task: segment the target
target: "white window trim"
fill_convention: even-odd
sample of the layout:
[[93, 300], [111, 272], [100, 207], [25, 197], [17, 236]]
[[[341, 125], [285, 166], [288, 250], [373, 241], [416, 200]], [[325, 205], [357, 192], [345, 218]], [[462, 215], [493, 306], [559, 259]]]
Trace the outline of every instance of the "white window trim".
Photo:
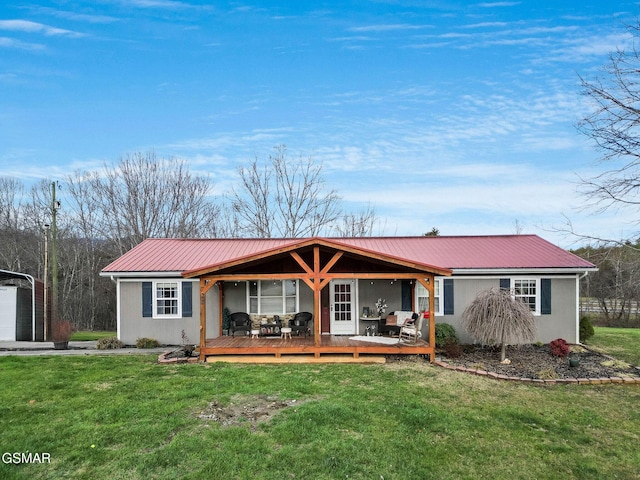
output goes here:
[[[164, 279], [162, 280], [154, 280], [152, 284], [152, 297], [153, 303], [152, 314], [153, 312], [152, 318], [157, 319], [171, 319], [182, 318], [182, 282], [178, 280]], [[177, 292], [177, 314], [158, 314], [157, 301], [158, 300], [157, 293], [157, 284], [176, 284]]]
[[515, 291], [515, 281], [534, 281], [536, 290], [535, 299], [535, 310], [531, 312], [536, 316], [541, 316], [541, 281], [540, 277], [529, 277], [510, 277], [510, 291], [514, 299], [516, 298]]
[[[443, 278], [434, 278], [434, 300], [439, 297], [439, 301], [435, 310], [435, 316], [444, 316], [444, 297], [443, 282]], [[418, 287], [415, 290], [415, 305], [418, 305]], [[435, 288], [436, 284], [438, 289], [439, 295], [435, 295]], [[430, 292], [426, 288], [427, 294]], [[420, 285], [418, 282], [416, 286]]]
[[[286, 311], [286, 299], [287, 297], [284, 293], [284, 281], [294, 281], [295, 285], [295, 312], [299, 312], [299, 303], [300, 299], [299, 290], [300, 280], [292, 279], [284, 279], [280, 280], [273, 280], [281, 283], [282, 287], [282, 312], [261, 312], [261, 303], [260, 299], [262, 298], [261, 291], [261, 280], [246, 281], [246, 311], [251, 314], [264, 315], [283, 315], [288, 314]], [[257, 282], [257, 302], [258, 312], [251, 312], [251, 298], [253, 297], [250, 292], [252, 282]]]

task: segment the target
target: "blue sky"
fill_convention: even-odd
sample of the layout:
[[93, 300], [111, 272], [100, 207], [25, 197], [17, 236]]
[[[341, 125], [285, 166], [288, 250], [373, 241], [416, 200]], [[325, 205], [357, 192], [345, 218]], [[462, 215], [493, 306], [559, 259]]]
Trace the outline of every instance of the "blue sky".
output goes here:
[[157, 154], [187, 158], [192, 170], [211, 174], [217, 195], [226, 192], [235, 180], [236, 168], [258, 156], [266, 159], [276, 145], [286, 144], [291, 157], [310, 156], [323, 163], [327, 183], [343, 197], [346, 209], [358, 210], [371, 201], [381, 220], [377, 234], [417, 236], [436, 227], [445, 235], [514, 233], [516, 220], [524, 233], [535, 233], [566, 247], [575, 241], [549, 230], [563, 224], [565, 215], [585, 234], [614, 238], [629, 236], [636, 230], [631, 213], [617, 212], [594, 216], [580, 210], [586, 201], [575, 191], [577, 178], [601, 171], [593, 145], [574, 126], [590, 107], [580, 94], [578, 74], [593, 79], [614, 49], [630, 47], [631, 38], [624, 25], [633, 23], [640, 12], [638, 3], [622, 1], [512, 1], [478, 2], [410, 0], [323, 2], [200, 2], [166, 0], [14, 1], [0, 5], [0, 173], [30, 182], [43, 177], [61, 177], [75, 169], [94, 168], [132, 152], [154, 150]]

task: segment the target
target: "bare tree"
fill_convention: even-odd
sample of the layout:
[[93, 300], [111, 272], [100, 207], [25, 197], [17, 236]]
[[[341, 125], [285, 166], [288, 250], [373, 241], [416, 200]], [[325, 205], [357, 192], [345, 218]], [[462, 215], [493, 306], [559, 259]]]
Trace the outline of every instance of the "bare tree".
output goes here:
[[[637, 127], [640, 123], [640, 53], [634, 48], [627, 50], [619, 50], [610, 54], [608, 63], [603, 69], [603, 75], [591, 81], [581, 77], [583, 94], [593, 105], [593, 111], [578, 123], [578, 129], [593, 141], [602, 155], [601, 161], [609, 167], [597, 176], [580, 180], [581, 190], [588, 200], [587, 206], [599, 213], [612, 209], [637, 208], [640, 204], [640, 131]], [[635, 38], [639, 38], [640, 25], [627, 27]], [[569, 224], [567, 231], [574, 233], [573, 227]]]
[[528, 306], [520, 300], [513, 298], [509, 290], [497, 288], [492, 288], [479, 293], [475, 299], [471, 302], [462, 314], [462, 327], [475, 339], [485, 345], [501, 345], [501, 362], [506, 359], [506, 345], [533, 342], [537, 336], [535, 320]]
[[21, 264], [24, 259], [22, 247], [23, 242], [24, 218], [22, 214], [24, 190], [22, 183], [16, 179], [7, 177], [0, 177], [0, 242], [2, 246], [0, 249], [0, 268], [19, 271], [23, 270]]
[[332, 227], [332, 234], [342, 237], [362, 237], [373, 236], [373, 231], [378, 221], [374, 206], [369, 203], [364, 209], [356, 213], [346, 213], [341, 216]]
[[331, 227], [339, 216], [339, 203], [340, 199], [335, 190], [326, 189], [322, 175], [322, 165], [315, 162], [310, 157], [305, 159], [300, 157], [296, 160], [288, 159], [286, 146], [275, 147], [275, 154], [270, 156], [268, 164], [261, 165], [257, 157], [249, 166], [239, 168], [240, 186], [231, 190], [230, 199], [233, 213], [239, 218], [238, 224], [245, 235], [269, 238], [275, 236], [294, 238], [318, 235]]
[[270, 238], [273, 233], [275, 220], [273, 211], [273, 203], [271, 194], [273, 171], [266, 165], [260, 166], [258, 158], [255, 158], [248, 167], [239, 167], [238, 172], [240, 179], [240, 187], [232, 189], [231, 199], [233, 218], [230, 222], [233, 228], [239, 230], [240, 235], [244, 234], [257, 237]]
[[174, 158], [157, 158], [154, 152], [129, 154], [113, 166], [105, 165], [101, 171], [84, 173], [94, 196], [98, 201], [100, 233], [102, 237], [116, 242], [118, 252], [122, 254], [145, 239], [151, 237], [164, 237], [168, 238], [187, 237], [216, 236], [218, 209], [209, 199], [211, 184], [208, 178], [191, 174], [185, 162]]

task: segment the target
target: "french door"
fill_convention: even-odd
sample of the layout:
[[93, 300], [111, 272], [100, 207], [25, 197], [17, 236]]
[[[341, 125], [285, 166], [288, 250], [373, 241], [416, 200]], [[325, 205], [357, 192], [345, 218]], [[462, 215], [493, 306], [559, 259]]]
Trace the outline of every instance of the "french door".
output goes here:
[[356, 285], [355, 281], [349, 280], [332, 280], [330, 283], [331, 307], [331, 334], [340, 335], [351, 335], [355, 334], [356, 326]]

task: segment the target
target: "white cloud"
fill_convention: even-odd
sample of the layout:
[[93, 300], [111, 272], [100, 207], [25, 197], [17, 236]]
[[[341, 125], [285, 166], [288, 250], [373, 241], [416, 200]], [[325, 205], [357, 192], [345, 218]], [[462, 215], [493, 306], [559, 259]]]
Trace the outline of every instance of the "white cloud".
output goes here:
[[15, 31], [29, 33], [40, 33], [49, 36], [58, 36], [73, 37], [75, 38], [84, 36], [84, 34], [76, 32], [70, 30], [62, 29], [35, 22], [24, 20], [0, 20], [0, 30]]
[[427, 28], [429, 27], [425, 26], [408, 24], [377, 24], [375, 25], [369, 25], [356, 27], [352, 27], [348, 29], [349, 31], [360, 32], [377, 32], [400, 31], [417, 30]]
[[6, 37], [0, 37], [0, 47], [21, 49], [24, 50], [29, 50], [33, 51], [42, 50], [46, 49], [45, 45], [27, 42], [24, 42]]

